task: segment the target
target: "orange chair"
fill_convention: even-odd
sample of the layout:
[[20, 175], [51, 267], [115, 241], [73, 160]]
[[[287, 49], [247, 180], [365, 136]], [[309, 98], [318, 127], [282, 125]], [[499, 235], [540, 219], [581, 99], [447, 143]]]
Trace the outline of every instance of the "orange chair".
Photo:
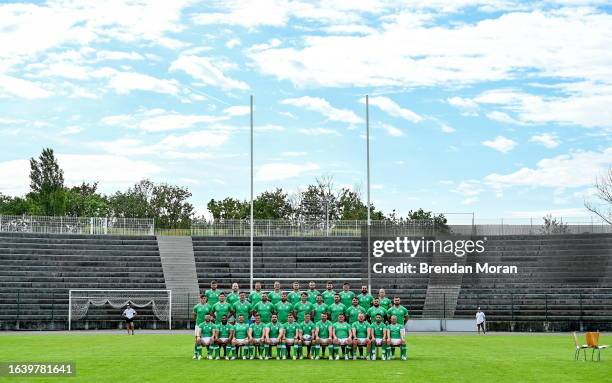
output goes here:
[[[596, 361], [600, 361], [600, 352], [602, 349], [606, 349], [610, 346], [606, 345], [599, 345], [599, 335], [600, 335], [599, 331], [595, 332], [587, 332], [586, 335], [586, 339], [588, 348], [592, 349], [592, 360], [594, 360], [594, 351], [597, 350], [598, 352], [598, 360]], [[586, 354], [586, 349], [585, 352]]]
[[586, 362], [586, 349], [590, 347], [587, 345], [580, 345], [576, 332], [573, 332], [573, 336], [575, 344], [575, 360], [577, 361], [579, 358], [580, 350], [584, 350], [584, 359]]

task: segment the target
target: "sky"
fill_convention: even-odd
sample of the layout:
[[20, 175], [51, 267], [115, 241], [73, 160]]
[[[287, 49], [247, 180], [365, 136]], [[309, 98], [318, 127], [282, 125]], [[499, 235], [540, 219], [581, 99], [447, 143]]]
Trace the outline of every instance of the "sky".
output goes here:
[[566, 217], [587, 217], [583, 202], [594, 198], [593, 182], [612, 165], [612, 7], [605, 1], [569, 0], [528, 2], [508, 0], [405, 1], [355, 0], [320, 1], [242, 0], [223, 1], [161, 0], [122, 0], [92, 1], [55, 0], [26, 2], [0, 2], [0, 193], [19, 196], [28, 192], [28, 161], [46, 147], [55, 149], [69, 185], [99, 180], [102, 192], [111, 193], [145, 178], [189, 187], [198, 213], [204, 214], [210, 198], [249, 198], [249, 98], [254, 96], [254, 194], [279, 187], [293, 194], [321, 176], [333, 177], [336, 187], [350, 187], [366, 193], [366, 94], [369, 98], [372, 202], [386, 213], [394, 209], [401, 215], [419, 208], [466, 218], [473, 212], [479, 220], [539, 218], [548, 213]]

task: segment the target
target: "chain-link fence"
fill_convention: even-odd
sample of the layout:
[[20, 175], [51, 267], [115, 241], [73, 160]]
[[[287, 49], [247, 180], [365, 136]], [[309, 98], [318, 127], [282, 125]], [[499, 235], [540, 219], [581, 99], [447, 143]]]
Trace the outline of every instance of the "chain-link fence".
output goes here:
[[42, 216], [22, 216], [0, 215], [0, 232], [27, 233], [68, 234], [109, 235], [154, 235], [155, 229], [154, 220], [146, 218], [111, 218], [89, 217], [64, 217]]

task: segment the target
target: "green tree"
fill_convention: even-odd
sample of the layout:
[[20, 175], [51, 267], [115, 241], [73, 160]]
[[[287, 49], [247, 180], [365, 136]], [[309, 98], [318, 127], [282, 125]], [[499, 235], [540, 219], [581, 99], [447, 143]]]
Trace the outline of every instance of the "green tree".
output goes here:
[[250, 204], [246, 201], [241, 201], [234, 198], [228, 197], [222, 200], [218, 200], [212, 199], [208, 202], [207, 207], [215, 220], [232, 219], [245, 219], [250, 217]]
[[424, 228], [429, 228], [434, 230], [440, 233], [446, 233], [450, 232], [450, 228], [447, 224], [447, 218], [442, 214], [435, 215], [430, 211], [424, 211], [422, 208], [414, 211], [413, 210], [409, 210], [407, 222], [416, 224]]
[[151, 208], [154, 213], [157, 227], [168, 228], [189, 228], [194, 214], [194, 206], [186, 201], [193, 195], [187, 188], [166, 184], [154, 185], [151, 201]]
[[[254, 219], [281, 219], [288, 220], [292, 218], [293, 210], [287, 194], [280, 188], [278, 188], [273, 191], [266, 191], [257, 196], [253, 202]], [[249, 212], [250, 215], [250, 206], [248, 206]]]
[[33, 158], [30, 159], [30, 192], [28, 195], [35, 203], [31, 212], [34, 214], [49, 215], [65, 215], [67, 204], [67, 194], [64, 188], [64, 182], [63, 171], [59, 165], [52, 149], [45, 148], [37, 160]]
[[154, 218], [155, 214], [151, 206], [151, 202], [155, 185], [152, 181], [145, 179], [137, 183], [125, 192], [118, 191], [109, 198], [109, 202], [113, 216], [125, 218]]
[[7, 215], [21, 215], [30, 214], [32, 210], [34, 201], [30, 199], [21, 197], [13, 197], [0, 194], [0, 214]]
[[324, 222], [327, 220], [333, 221], [339, 219], [341, 213], [338, 204], [338, 197], [333, 185], [333, 178], [329, 177], [317, 178], [315, 184], [308, 185], [306, 189], [300, 192], [298, 196], [297, 206], [295, 207], [295, 211], [297, 218], [310, 221], [315, 221]]
[[[347, 188], [343, 188], [339, 193], [338, 204], [338, 209], [341, 213], [340, 219], [345, 220], [367, 220], [367, 209], [366, 205], [362, 200], [359, 191], [351, 190]], [[370, 216], [371, 220], [381, 220], [385, 219], [384, 213], [376, 210], [373, 204], [370, 205]]]
[[110, 205], [107, 198], [97, 192], [98, 182], [93, 183], [83, 183], [79, 186], [75, 186], [67, 190], [67, 205], [66, 214], [71, 216], [94, 217], [105, 217], [109, 215], [110, 211]]

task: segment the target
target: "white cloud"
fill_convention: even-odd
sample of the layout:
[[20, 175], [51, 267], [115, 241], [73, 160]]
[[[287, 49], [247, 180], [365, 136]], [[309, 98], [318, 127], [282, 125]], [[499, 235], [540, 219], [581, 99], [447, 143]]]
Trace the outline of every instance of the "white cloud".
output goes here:
[[[229, 119], [237, 111], [230, 107], [229, 114], [224, 114], [215, 116], [211, 115], [186, 115], [171, 111], [167, 111], [159, 109], [153, 109], [141, 111], [131, 114], [109, 116], [102, 118], [100, 122], [105, 125], [131, 129], [138, 129], [148, 133], [176, 130], [181, 130], [193, 128], [200, 124], [213, 124]], [[227, 130], [232, 127], [224, 127], [222, 128], [217, 125], [212, 125], [208, 128], [220, 130]]]
[[83, 131], [83, 128], [79, 126], [68, 126], [59, 133], [61, 135], [70, 135], [77, 134]]
[[388, 135], [394, 137], [400, 137], [404, 135], [403, 131], [400, 129], [390, 125], [386, 124], [381, 124], [381, 128], [384, 129], [387, 134]]
[[240, 45], [241, 45], [241, 43], [240, 39], [236, 38], [235, 38], [227, 41], [225, 45], [227, 48], [231, 49]]
[[[144, 178], [153, 177], [164, 170], [160, 166], [144, 161], [135, 161], [122, 156], [104, 155], [93, 155], [57, 154], [59, 166], [64, 170], [65, 181], [69, 185], [76, 185], [82, 182], [90, 182], [99, 181], [104, 192], [112, 192], [120, 188], [124, 188]], [[11, 161], [0, 162], [0, 189], [4, 193], [12, 195], [24, 195], [29, 189], [29, 160], [13, 160]]]
[[102, 50], [96, 52], [96, 58], [99, 60], [122, 60], [120, 61], [127, 60], [144, 60], [144, 57], [140, 54], [136, 52], [132, 51], [133, 52], [115, 51]]
[[7, 75], [0, 74], [0, 97], [13, 96], [29, 99], [37, 99], [50, 97], [52, 93], [34, 82]]
[[499, 122], [511, 124], [522, 125], [523, 123], [511, 117], [511, 116], [504, 112], [498, 111], [493, 111], [486, 114], [488, 118]]
[[282, 100], [281, 103], [285, 105], [290, 105], [303, 108], [307, 110], [316, 112], [321, 114], [331, 121], [345, 122], [351, 124], [357, 124], [363, 122], [362, 118], [357, 115], [352, 111], [347, 109], [334, 108], [328, 101], [322, 98], [318, 97], [303, 96], [298, 98], [290, 98]]
[[[409, 109], [400, 107], [396, 102], [391, 99], [387, 97], [381, 96], [376, 96], [372, 97], [369, 97], [369, 104], [376, 106], [385, 112], [392, 116], [404, 119], [414, 123], [422, 122], [423, 118], [421, 116]], [[361, 100], [365, 103], [365, 98]]]
[[256, 179], [260, 181], [269, 181], [282, 180], [299, 176], [304, 173], [320, 169], [319, 165], [315, 163], [296, 164], [286, 163], [272, 163], [263, 165], [257, 170]]
[[297, 130], [299, 133], [311, 136], [329, 135], [340, 136], [340, 133], [333, 129], [325, 128], [302, 128]]
[[498, 136], [493, 140], [487, 140], [482, 142], [482, 145], [486, 146], [493, 149], [503, 153], [507, 153], [513, 149], [517, 144], [516, 142], [503, 136]]
[[248, 90], [249, 86], [244, 82], [227, 77], [219, 67], [214, 64], [209, 58], [191, 55], [182, 55], [170, 65], [169, 72], [182, 71], [204, 84], [230, 90], [234, 89], [243, 90]]
[[478, 107], [478, 103], [471, 99], [454, 96], [455, 97], [448, 98], [447, 101], [450, 105], [454, 106], [460, 109], [467, 115], [477, 115]]
[[109, 81], [108, 86], [119, 94], [127, 94], [134, 90], [141, 90], [159, 93], [175, 95], [179, 92], [179, 83], [175, 80], [171, 80], [161, 79], [151, 76], [145, 74], [129, 72], [117, 72]]
[[224, 113], [228, 115], [229, 116], [239, 116], [248, 115], [250, 112], [250, 107], [248, 106], [232, 106], [225, 109], [224, 108]]
[[534, 142], [542, 145], [550, 149], [557, 147], [560, 144], [556, 136], [552, 134], [548, 133], [542, 133], [544, 134], [536, 135], [530, 137], [529, 142]]
[[440, 123], [440, 127], [442, 131], [442, 132], [447, 133], [452, 133], [456, 131], [454, 128], [446, 124], [442, 123], [441, 125]]
[[595, 179], [606, 171], [609, 166], [612, 166], [612, 147], [599, 152], [595, 151], [576, 151], [550, 158], [540, 160], [535, 168], [524, 167], [517, 171], [507, 174], [500, 174], [494, 173], [485, 177], [485, 181], [497, 188], [513, 186], [545, 187], [556, 188], [567, 188], [580, 187], [592, 185]]

